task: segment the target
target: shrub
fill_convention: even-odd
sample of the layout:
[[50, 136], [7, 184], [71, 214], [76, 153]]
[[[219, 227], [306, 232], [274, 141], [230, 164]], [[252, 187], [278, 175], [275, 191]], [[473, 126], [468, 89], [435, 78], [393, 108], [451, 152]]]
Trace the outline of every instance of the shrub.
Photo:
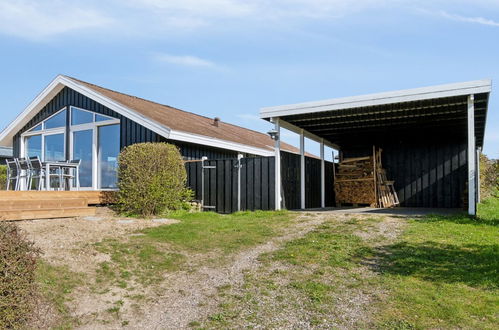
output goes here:
[[10, 223], [0, 222], [0, 328], [20, 328], [30, 319], [35, 303], [37, 295], [37, 285], [35, 281], [35, 274], [39, 252], [32, 242], [28, 241], [25, 236], [18, 227]]
[[191, 196], [190, 191], [186, 187], [187, 173], [180, 152], [176, 146], [165, 143], [139, 143], [127, 147], [120, 153], [118, 163], [118, 209], [124, 213], [146, 216], [157, 215], [169, 210], [174, 210], [182, 208], [186, 200]]
[[484, 154], [480, 154], [480, 188], [482, 199], [486, 199], [490, 197], [499, 197], [499, 160], [492, 160], [487, 158]]
[[4, 190], [6, 189], [7, 173], [7, 166], [5, 165], [0, 165], [0, 190]]

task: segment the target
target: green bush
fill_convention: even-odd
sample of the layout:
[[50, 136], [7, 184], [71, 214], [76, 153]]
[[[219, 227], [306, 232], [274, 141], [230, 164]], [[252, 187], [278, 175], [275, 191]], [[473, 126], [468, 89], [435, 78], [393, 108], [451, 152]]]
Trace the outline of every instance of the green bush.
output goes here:
[[480, 154], [480, 186], [481, 196], [483, 200], [484, 200], [490, 197], [499, 197], [499, 160], [495, 160], [487, 158], [484, 154]]
[[27, 240], [25, 236], [15, 224], [0, 222], [0, 328], [21, 328], [30, 318], [37, 299], [37, 285], [35, 281], [35, 273], [40, 250], [34, 247], [33, 243]]
[[0, 165], [0, 190], [4, 190], [6, 189], [7, 173], [7, 166], [5, 165]]
[[187, 173], [180, 152], [176, 146], [165, 143], [139, 143], [127, 147], [120, 153], [118, 163], [118, 207], [121, 212], [132, 215], [152, 216], [160, 214], [168, 210], [176, 210], [181, 208], [185, 205], [185, 201], [191, 197], [191, 192], [186, 187]]

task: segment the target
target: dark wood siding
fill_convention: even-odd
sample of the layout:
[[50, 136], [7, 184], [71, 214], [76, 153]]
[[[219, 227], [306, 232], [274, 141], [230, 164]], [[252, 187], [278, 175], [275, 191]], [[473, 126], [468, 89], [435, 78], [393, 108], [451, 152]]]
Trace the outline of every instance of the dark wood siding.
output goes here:
[[[283, 200], [285, 209], [301, 209], [300, 186], [300, 155], [286, 152], [281, 152], [281, 176]], [[306, 208], [319, 208], [321, 205], [321, 171], [320, 160], [315, 158], [305, 157], [305, 204]], [[333, 164], [327, 161], [325, 163], [325, 198], [326, 206], [334, 206], [334, 199]]]
[[[458, 141], [421, 139], [419, 140], [398, 141], [392, 143], [386, 142], [379, 145], [383, 150], [382, 157], [383, 166], [386, 170], [388, 179], [394, 180], [401, 206], [410, 207], [459, 208], [463, 207], [463, 197], [465, 193], [467, 182], [467, 145], [465, 140]], [[342, 153], [344, 158], [362, 156], [372, 154], [372, 145], [366, 146], [342, 147]]]
[[[241, 159], [241, 166], [240, 171], [241, 179], [241, 210], [271, 210], [275, 209], [275, 157], [249, 157]], [[215, 207], [207, 209], [221, 213], [231, 213], [237, 211], [238, 181], [238, 163], [237, 159], [219, 159], [206, 161], [204, 165], [214, 167], [204, 169], [204, 197], [205, 205]], [[187, 176], [187, 186], [193, 190], [197, 200], [202, 200], [202, 162], [186, 162]]]
[[199, 159], [203, 156], [207, 156], [209, 159], [232, 158], [237, 158], [237, 152], [218, 148], [214, 148], [200, 145], [169, 140], [127, 118], [83, 95], [67, 87], [65, 87], [14, 136], [13, 145], [13, 152], [15, 157], [18, 157], [20, 153], [20, 135], [36, 125], [56, 112], [68, 106], [73, 106], [115, 118], [120, 119], [121, 129], [120, 144], [121, 148], [133, 144], [143, 142], [165, 142], [174, 144], [178, 146], [183, 157], [188, 160]]

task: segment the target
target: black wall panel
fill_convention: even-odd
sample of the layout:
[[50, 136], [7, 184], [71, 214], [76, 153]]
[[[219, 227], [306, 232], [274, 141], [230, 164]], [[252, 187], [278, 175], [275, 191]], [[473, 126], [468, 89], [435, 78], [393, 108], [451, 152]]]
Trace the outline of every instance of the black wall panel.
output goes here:
[[[291, 210], [301, 208], [300, 191], [300, 155], [286, 152], [281, 152], [281, 176], [284, 207]], [[306, 208], [319, 208], [321, 205], [321, 171], [320, 160], [315, 158], [305, 157], [305, 204]], [[333, 163], [325, 161], [325, 198], [326, 206], [334, 206], [334, 194]]]
[[[394, 180], [401, 206], [410, 207], [457, 208], [462, 208], [467, 182], [467, 145], [466, 141], [440, 139], [428, 140], [428, 139], [388, 142], [377, 145], [383, 149], [382, 158], [382, 163], [387, 173], [388, 180]], [[344, 158], [372, 155], [372, 145], [361, 146], [357, 145], [348, 147], [342, 147], [342, 153]]]
[[[237, 200], [238, 194], [238, 163], [237, 159], [218, 159], [204, 161], [205, 166], [209, 166], [214, 167], [202, 169], [202, 162], [186, 162], [187, 178], [187, 186], [193, 190], [197, 200], [201, 200], [203, 196], [202, 192], [204, 179], [204, 205], [215, 207], [204, 209], [208, 211], [215, 211], [221, 213], [231, 213], [238, 210]], [[275, 209], [275, 157], [249, 157], [241, 159], [241, 165], [240, 172], [241, 210], [271, 210]]]

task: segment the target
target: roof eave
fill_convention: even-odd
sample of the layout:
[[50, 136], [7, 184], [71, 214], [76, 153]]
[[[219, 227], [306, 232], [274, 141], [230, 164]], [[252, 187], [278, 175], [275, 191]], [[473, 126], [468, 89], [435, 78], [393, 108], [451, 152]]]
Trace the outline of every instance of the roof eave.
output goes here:
[[37, 113], [56, 95], [66, 86], [141, 125], [167, 139], [204, 145], [206, 146], [259, 155], [264, 156], [270, 156], [274, 155], [274, 151], [269, 149], [265, 149], [221, 139], [196, 134], [192, 133], [173, 130], [131, 109], [92, 89], [85, 86], [70, 78], [63, 75], [58, 75], [23, 111], [20, 115], [5, 128], [0, 134], [0, 146], [11, 147], [14, 135], [26, 125], [33, 116]]
[[336, 110], [383, 105], [388, 104], [400, 103], [431, 99], [449, 97], [485, 93], [491, 93], [492, 81], [489, 79], [434, 86], [412, 89], [350, 97], [332, 99], [302, 103], [269, 107], [265, 107], [260, 110], [260, 117], [264, 119], [309, 113], [313, 113]]

